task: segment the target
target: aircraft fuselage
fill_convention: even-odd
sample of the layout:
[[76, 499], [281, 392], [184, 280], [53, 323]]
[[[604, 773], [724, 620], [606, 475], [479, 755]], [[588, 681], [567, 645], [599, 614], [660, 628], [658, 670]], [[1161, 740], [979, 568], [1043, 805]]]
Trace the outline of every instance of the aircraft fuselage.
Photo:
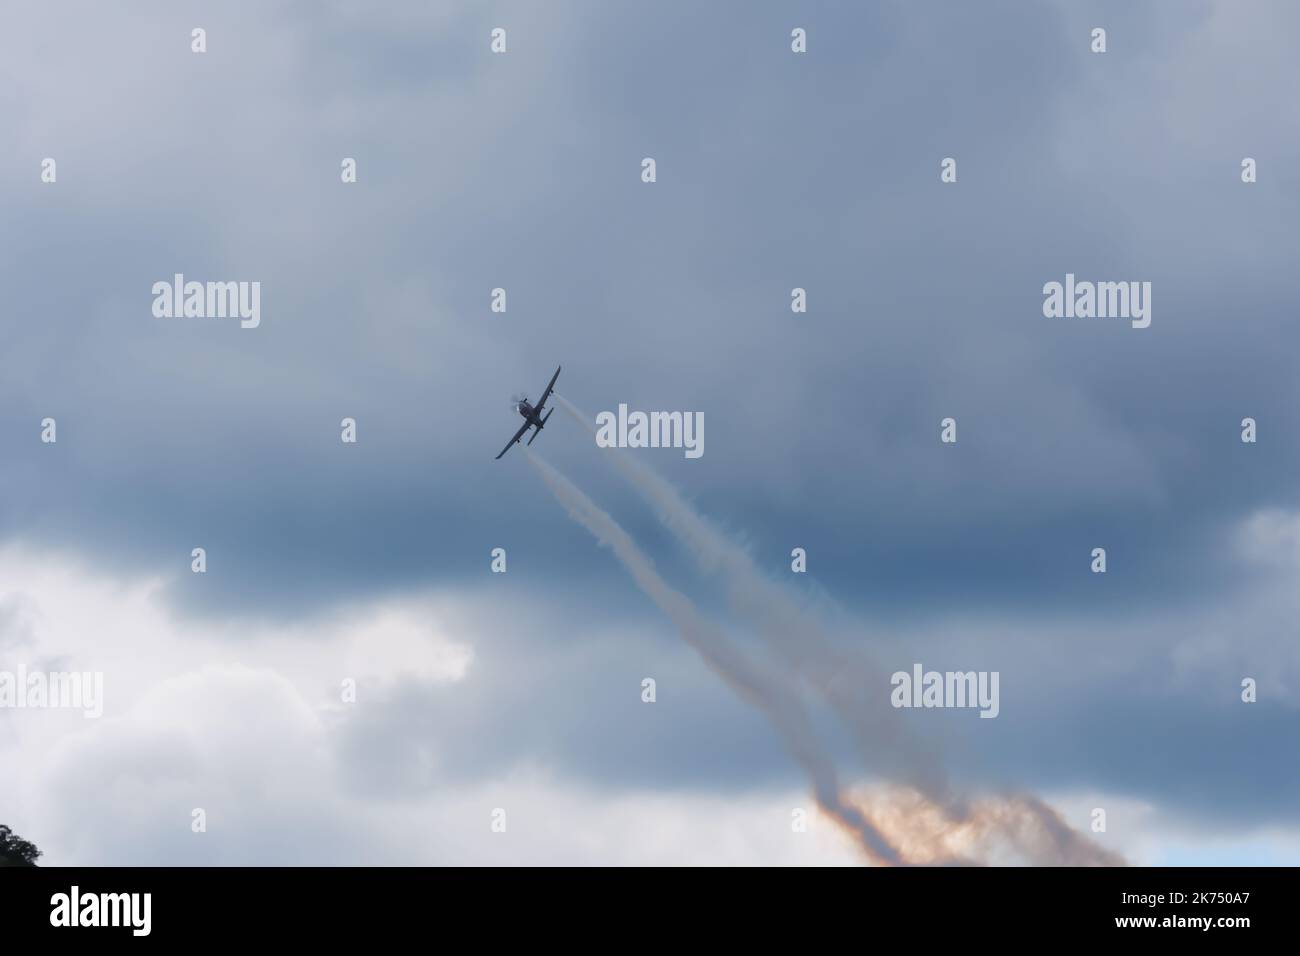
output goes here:
[[531, 424], [541, 428], [542, 422], [534, 407], [529, 403], [524, 401], [517, 404], [517, 410], [520, 415]]

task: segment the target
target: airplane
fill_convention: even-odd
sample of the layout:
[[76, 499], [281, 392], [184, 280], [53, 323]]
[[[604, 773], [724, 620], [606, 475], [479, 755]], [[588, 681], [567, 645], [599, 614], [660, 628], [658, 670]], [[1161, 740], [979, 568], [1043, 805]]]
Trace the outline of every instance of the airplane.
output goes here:
[[531, 405], [525, 396], [518, 397], [513, 403], [515, 410], [526, 420], [508, 444], [496, 457], [498, 461], [514, 444], [518, 443], [520, 439], [530, 427], [535, 427], [535, 431], [526, 444], [531, 445], [544, 426], [546, 422], [553, 413], [554, 409], [546, 413], [545, 417], [540, 416], [544, 406], [551, 393], [560, 373], [561, 367], [557, 367], [556, 372], [542, 394], [536, 406]]

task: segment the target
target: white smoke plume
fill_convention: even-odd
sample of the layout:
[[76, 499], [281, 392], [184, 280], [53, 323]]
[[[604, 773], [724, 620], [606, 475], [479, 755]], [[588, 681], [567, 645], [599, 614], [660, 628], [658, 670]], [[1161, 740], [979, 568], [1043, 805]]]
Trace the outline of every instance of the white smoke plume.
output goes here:
[[[851, 733], [865, 767], [912, 785], [935, 801], [951, 802], [938, 754], [930, 751], [926, 742], [913, 738], [885, 698], [861, 693], [862, 685], [887, 687], [889, 674], [877, 667], [860, 652], [836, 644], [823, 631], [817, 618], [801, 609], [792, 597], [758, 570], [747, 551], [695, 511], [669, 482], [621, 449], [609, 449], [613, 464], [653, 508], [660, 521], [681, 543], [703, 572], [723, 576], [730, 606], [764, 642], [784, 668], [801, 676], [828, 704]], [[555, 398], [570, 416], [594, 433], [592, 419], [556, 392]]]
[[[955, 862], [972, 863], [1007, 850], [1020, 859], [1043, 864], [1123, 864], [1122, 859], [1102, 849], [1068, 827], [1051, 808], [1034, 797], [1018, 795], [968, 804], [948, 783], [939, 752], [902, 726], [900, 712], [888, 706], [886, 694], [863, 694], [862, 686], [888, 687], [888, 674], [859, 650], [844, 649], [824, 633], [816, 617], [802, 609], [781, 585], [762, 574], [744, 549], [697, 512], [668, 481], [621, 449], [607, 451], [617, 469], [652, 507], [662, 524], [672, 533], [705, 573], [722, 575], [729, 604], [785, 666], [822, 697], [852, 735], [864, 768], [903, 785], [874, 796], [859, 796], [864, 814], [885, 832], [904, 860], [921, 863]], [[588, 431], [594, 431], [592, 420], [557, 392], [556, 401]]]
[[1055, 811], [1036, 797], [1023, 794], [1002, 795], [973, 800], [959, 813], [928, 799], [914, 789], [886, 788], [860, 794], [850, 800], [895, 846], [901, 860], [914, 865], [958, 865], [1021, 864], [1055, 866], [1126, 866], [1122, 857], [1099, 846], [1071, 827]]
[[843, 800], [833, 762], [823, 751], [799, 698], [785, 687], [782, 681], [747, 659], [722, 632], [701, 615], [690, 599], [667, 584], [627, 532], [563, 475], [525, 447], [524, 454], [564, 509], [604, 546], [609, 548], [643, 591], [674, 622], [685, 641], [744, 699], [762, 711], [778, 730], [794, 758], [808, 773], [818, 805], [856, 838], [872, 859], [881, 863], [899, 863], [897, 853], [855, 805]]

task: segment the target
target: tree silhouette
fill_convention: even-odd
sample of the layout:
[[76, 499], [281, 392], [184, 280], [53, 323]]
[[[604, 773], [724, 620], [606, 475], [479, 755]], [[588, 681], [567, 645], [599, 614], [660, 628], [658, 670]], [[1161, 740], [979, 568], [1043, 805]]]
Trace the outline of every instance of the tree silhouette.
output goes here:
[[8, 826], [0, 825], [0, 867], [11, 866], [36, 866], [36, 860], [41, 856], [41, 852], [31, 843], [14, 834]]

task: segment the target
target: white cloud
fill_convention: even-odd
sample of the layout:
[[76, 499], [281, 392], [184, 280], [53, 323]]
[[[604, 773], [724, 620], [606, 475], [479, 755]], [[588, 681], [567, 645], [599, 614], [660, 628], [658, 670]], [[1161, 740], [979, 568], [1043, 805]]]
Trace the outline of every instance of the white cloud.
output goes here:
[[[355, 712], [338, 701], [338, 676], [351, 673], [363, 681], [362, 708], [405, 679], [428, 685], [474, 682], [471, 642], [443, 632], [438, 621], [467, 621], [474, 609], [431, 598], [353, 608], [315, 626], [267, 627], [237, 635], [222, 627], [172, 619], [159, 601], [160, 580], [117, 580], [66, 558], [10, 547], [0, 551], [0, 607], [23, 609], [4, 618], [3, 639], [19, 634], [25, 661], [56, 660], [69, 669], [101, 669], [107, 677], [105, 717], [88, 721], [78, 712], [31, 710], [0, 712], [0, 765], [19, 769], [0, 780], [0, 802], [9, 824], [44, 850], [48, 864], [423, 863], [855, 863], [853, 851], [831, 827], [814, 822], [810, 834], [791, 832], [790, 810], [811, 805], [801, 793], [731, 797], [693, 794], [597, 791], [536, 766], [518, 767], [490, 780], [432, 786], [394, 799], [344, 786], [337, 735]], [[507, 833], [492, 834], [489, 815], [496, 806], [507, 810]], [[207, 812], [208, 832], [191, 833], [191, 810]], [[7, 652], [0, 667], [18, 659]]]
[[[600, 788], [534, 760], [517, 761], [490, 775], [448, 780], [439, 774], [438, 745], [450, 735], [475, 733], [472, 725], [428, 727], [421, 786], [393, 793], [349, 786], [351, 750], [339, 743], [363, 707], [384, 706], [385, 696], [406, 680], [426, 689], [459, 686], [474, 694], [502, 692], [477, 685], [473, 650], [495, 613], [463, 598], [430, 597], [352, 607], [316, 623], [244, 631], [171, 618], [158, 600], [161, 581], [115, 578], [68, 559], [11, 546], [0, 551], [2, 668], [17, 660], [58, 661], [69, 669], [102, 669], [106, 675], [106, 715], [96, 722], [72, 711], [0, 711], [0, 766], [19, 769], [0, 780], [5, 821], [44, 850], [49, 864], [543, 864], [856, 864], [862, 861], [836, 828], [814, 816], [808, 834], [791, 832], [791, 810], [812, 804], [807, 794], [780, 789], [727, 794], [652, 787]], [[1094, 805], [1109, 808], [1108, 834], [1096, 839], [1140, 863], [1187, 862], [1201, 845], [1218, 858], [1259, 858], [1265, 837], [1295, 847], [1292, 831], [1206, 833], [1202, 823], [1181, 822], [1150, 803], [1120, 796], [1064, 793], [1052, 800], [1079, 827]], [[355, 674], [364, 689], [361, 702], [350, 707], [338, 700], [338, 675]], [[191, 833], [191, 810], [207, 812], [208, 832]], [[491, 812], [506, 809], [507, 833], [490, 832]], [[582, 645], [568, 651], [565, 667], [583, 659]], [[475, 744], [489, 750], [502, 741], [482, 738]]]

